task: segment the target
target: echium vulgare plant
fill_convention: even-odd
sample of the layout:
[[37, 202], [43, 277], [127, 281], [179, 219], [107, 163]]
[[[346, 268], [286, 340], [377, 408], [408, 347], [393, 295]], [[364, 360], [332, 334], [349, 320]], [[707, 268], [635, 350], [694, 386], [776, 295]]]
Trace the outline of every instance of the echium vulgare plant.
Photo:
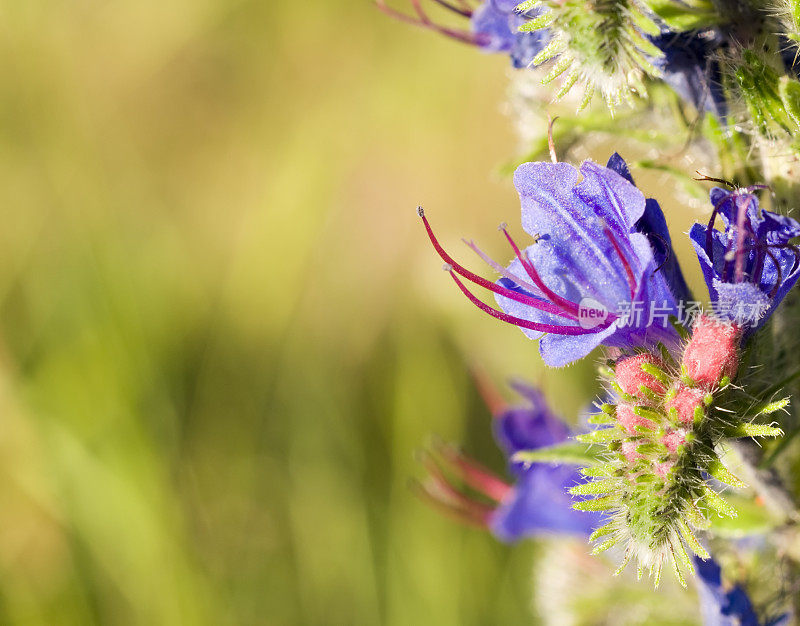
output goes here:
[[[591, 533], [598, 553], [618, 545], [623, 549], [621, 569], [633, 559], [659, 583], [664, 564], [669, 564], [681, 584], [695, 569], [690, 552], [705, 560], [710, 555], [696, 533], [709, 527], [715, 514], [736, 517], [736, 509], [721, 493], [722, 486], [744, 487], [745, 483], [726, 467], [720, 456], [730, 442], [742, 438], [774, 438], [783, 435], [780, 427], [769, 421], [790, 402], [777, 395], [781, 388], [751, 388], [747, 351], [800, 275], [800, 251], [790, 242], [800, 234], [799, 222], [759, 207], [756, 189], [712, 189], [708, 223], [695, 225], [691, 233], [710, 292], [706, 310], [690, 298], [660, 206], [637, 189], [623, 160], [615, 153], [605, 167], [586, 160], [579, 170], [566, 163], [527, 163], [519, 167], [513, 179], [522, 203], [522, 226], [534, 242], [523, 249], [502, 224], [501, 229], [515, 258], [505, 267], [489, 257], [473, 241], [466, 244], [501, 277], [490, 282], [457, 262], [440, 244], [423, 210], [418, 209], [428, 235], [455, 284], [474, 305], [495, 318], [517, 326], [530, 338], [537, 339], [543, 360], [550, 366], [563, 366], [588, 355], [596, 346], [606, 347], [606, 357], [600, 370], [606, 397], [589, 421], [597, 428], [578, 436], [578, 441], [603, 449], [593, 453], [583, 472], [589, 481], [576, 481], [569, 493], [584, 498], [573, 504], [577, 510], [606, 514], [607, 520]], [[524, 463], [543, 459], [543, 450], [515, 450], [511, 460]], [[493, 293], [497, 309], [480, 299], [467, 284]], [[715, 229], [717, 218], [722, 219], [724, 230]]]
[[[475, 307], [535, 339], [544, 364], [559, 368], [603, 351], [599, 368], [602, 393], [584, 427], [548, 429], [544, 438], [536, 425], [556, 423], [538, 391], [521, 390], [531, 405], [495, 422], [495, 436], [509, 458], [509, 483], [445, 446], [424, 456], [430, 475], [419, 491], [451, 514], [484, 527], [506, 541], [550, 531], [592, 538], [599, 561], [613, 560], [622, 572], [631, 561], [640, 577], [646, 570], [657, 584], [666, 566], [684, 584], [693, 570], [707, 624], [777, 624], [792, 620], [787, 603], [800, 613], [799, 414], [792, 397], [800, 392], [800, 295], [793, 289], [800, 275], [800, 224], [790, 216], [800, 192], [800, 0], [465, 0], [375, 0], [382, 10], [404, 21], [433, 30], [487, 53], [507, 56], [515, 71], [511, 102], [527, 155], [507, 167], [521, 200], [525, 242], [504, 223], [500, 228], [511, 262], [499, 264], [471, 240], [466, 245], [496, 274], [491, 280], [460, 263], [438, 239], [423, 209], [418, 209], [428, 236], [456, 286]], [[555, 142], [564, 150], [583, 149], [598, 137], [645, 149], [648, 157], [636, 166], [657, 170], [679, 182], [669, 204], [694, 202], [705, 214], [688, 232], [706, 288], [694, 297], [686, 284], [661, 207], [637, 188], [624, 161], [615, 153], [605, 166], [586, 160], [578, 168], [555, 158]], [[759, 550], [784, 567], [779, 590], [770, 593], [762, 582], [764, 561], [751, 555]], [[700, 161], [720, 178], [689, 179]], [[545, 138], [543, 118], [555, 114], [562, 118]], [[707, 195], [701, 180], [718, 182]], [[538, 162], [549, 151], [553, 162]], [[761, 537], [742, 542], [744, 533]]]

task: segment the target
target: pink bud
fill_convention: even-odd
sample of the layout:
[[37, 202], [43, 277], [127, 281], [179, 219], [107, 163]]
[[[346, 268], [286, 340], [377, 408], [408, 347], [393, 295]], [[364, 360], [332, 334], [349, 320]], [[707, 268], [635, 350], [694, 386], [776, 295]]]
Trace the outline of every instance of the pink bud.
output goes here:
[[692, 336], [684, 352], [683, 361], [691, 378], [702, 387], [709, 389], [717, 385], [724, 376], [733, 377], [738, 369], [738, 348], [740, 336], [740, 329], [736, 324], [729, 322], [723, 322], [707, 316], [700, 316], [695, 324]]
[[639, 389], [642, 385], [659, 395], [665, 393], [665, 386], [658, 379], [642, 370], [641, 365], [648, 363], [660, 368], [664, 365], [658, 358], [650, 354], [640, 354], [635, 356], [626, 357], [617, 362], [615, 369], [616, 380], [624, 392], [636, 396], [640, 394]]
[[674, 461], [666, 461], [664, 462], [655, 464], [654, 467], [655, 473], [662, 478], [666, 478], [667, 475], [674, 465]]
[[673, 453], [677, 452], [679, 446], [684, 444], [686, 440], [686, 433], [681, 429], [665, 434], [660, 441]]
[[636, 426], [642, 426], [650, 429], [654, 429], [658, 426], [652, 421], [636, 414], [631, 406], [624, 404], [619, 404], [616, 408], [616, 416], [617, 420], [626, 430], [629, 434], [639, 434], [635, 429]]
[[625, 457], [628, 462], [632, 464], [636, 462], [638, 459], [643, 458], [643, 455], [637, 452], [636, 449], [639, 444], [635, 441], [631, 440], [624, 440], [621, 445], [621, 452]]
[[677, 411], [679, 421], [683, 424], [689, 424], [693, 422], [696, 407], [703, 407], [705, 391], [683, 385], [679, 385], [676, 396], [666, 403], [666, 409], [675, 408]]

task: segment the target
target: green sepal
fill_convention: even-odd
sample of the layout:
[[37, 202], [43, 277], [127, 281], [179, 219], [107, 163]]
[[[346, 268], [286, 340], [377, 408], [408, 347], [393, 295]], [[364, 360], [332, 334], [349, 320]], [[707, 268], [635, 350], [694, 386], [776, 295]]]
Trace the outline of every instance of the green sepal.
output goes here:
[[619, 480], [612, 478], [611, 478], [587, 482], [582, 484], [576, 485], [569, 489], [569, 493], [572, 495], [597, 495], [611, 493], [615, 491], [619, 486]]
[[719, 515], [733, 518], [737, 517], [737, 513], [736, 508], [720, 495], [706, 485], [704, 488], [704, 501], [707, 506], [717, 512]]
[[683, 539], [692, 551], [702, 559], [706, 559], [710, 558], [710, 554], [706, 550], [699, 541], [689, 526], [683, 520], [679, 519], [678, 523], [681, 535]]
[[783, 430], [775, 426], [752, 423], [743, 423], [734, 428], [729, 435], [731, 438], [754, 437], [778, 437], [783, 435]]
[[518, 30], [521, 32], [530, 32], [547, 28], [552, 23], [554, 16], [552, 12], [546, 12], [536, 17], [521, 25]]
[[591, 554], [596, 555], [601, 553], [609, 549], [618, 543], [619, 539], [615, 537], [612, 538], [593, 548]]
[[588, 423], [595, 425], [607, 425], [612, 424], [616, 421], [614, 417], [604, 412], [600, 412], [592, 415], [588, 419]]
[[596, 529], [590, 536], [588, 541], [592, 542], [600, 538], [608, 535], [615, 531], [615, 522], [610, 522]]
[[619, 499], [615, 496], [607, 496], [601, 498], [589, 499], [573, 503], [573, 509], [581, 511], [602, 511], [611, 509], [617, 507], [619, 504]]
[[687, 583], [685, 577], [680, 569], [678, 562], [678, 558], [673, 547], [670, 544], [670, 549], [671, 557], [670, 561], [675, 575], [680, 585], [685, 588], [687, 587]]
[[523, 450], [512, 455], [511, 460], [515, 462], [528, 463], [553, 463], [592, 466], [598, 465], [605, 462], [600, 455], [599, 450], [594, 451], [584, 443], [573, 441], [566, 441], [554, 445], [530, 450]]
[[800, 83], [785, 76], [780, 78], [779, 89], [779, 94], [785, 110], [788, 115], [796, 126], [800, 127]]
[[755, 412], [753, 414], [754, 416], [770, 414], [786, 408], [792, 400], [788, 397], [777, 401], [771, 402], [756, 408]]
[[727, 469], [721, 461], [717, 458], [710, 463], [706, 469], [709, 474], [716, 479], [721, 482], [736, 488], [745, 488], [747, 485], [740, 479]]
[[623, 439], [628, 435], [616, 427], [612, 427], [610, 428], [600, 429], [576, 436], [577, 440], [582, 443], [594, 444], [595, 443], [602, 444], [618, 440]]

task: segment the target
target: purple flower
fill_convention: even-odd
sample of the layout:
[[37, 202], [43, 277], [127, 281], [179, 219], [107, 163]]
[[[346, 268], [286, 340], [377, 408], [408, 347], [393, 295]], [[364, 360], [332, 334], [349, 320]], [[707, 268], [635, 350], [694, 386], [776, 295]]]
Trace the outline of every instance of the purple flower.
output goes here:
[[513, 0], [486, 0], [474, 12], [471, 18], [471, 28], [476, 37], [478, 47], [488, 53], [508, 53], [515, 68], [522, 68], [531, 65], [534, 58], [548, 43], [549, 35], [546, 31], [520, 32], [519, 27], [539, 14], [539, 9], [522, 13], [517, 12], [515, 8], [517, 3]]
[[719, 31], [711, 29], [701, 31], [679, 32], [666, 31], [651, 40], [663, 53], [662, 57], [653, 60], [656, 67], [662, 71], [664, 80], [675, 92], [699, 111], [707, 111], [722, 119], [726, 115], [727, 107], [721, 81], [722, 73], [714, 52], [723, 45], [723, 38]]
[[[461, 267], [441, 248], [421, 210], [428, 234], [456, 284], [474, 304], [492, 316], [520, 327], [529, 338], [540, 339], [540, 352], [545, 363], [558, 368], [584, 357], [600, 344], [611, 347], [628, 348], [677, 342], [677, 334], [667, 319], [679, 311], [675, 296], [665, 273], [661, 271], [665, 258], [672, 258], [671, 246], [658, 204], [647, 204], [644, 196], [630, 180], [613, 169], [585, 161], [579, 171], [567, 163], [529, 163], [519, 166], [513, 179], [522, 202], [522, 227], [536, 242], [522, 252], [504, 226], [500, 227], [517, 257], [504, 269], [471, 242], [467, 244], [503, 277], [494, 284]], [[501, 311], [486, 305], [473, 294], [457, 276], [493, 292]], [[649, 238], [661, 250], [662, 263], [658, 262]], [[618, 156], [611, 164], [619, 170], [625, 165]]]
[[[587, 536], [604, 522], [601, 514], [579, 512], [572, 508], [574, 500], [566, 490], [585, 479], [575, 466], [539, 463], [523, 464], [510, 460], [517, 451], [534, 449], [565, 441], [571, 434], [566, 424], [554, 415], [537, 389], [518, 383], [513, 386], [527, 401], [526, 405], [496, 410], [494, 424], [495, 439], [509, 458], [509, 469], [515, 483], [510, 484], [448, 446], [438, 446], [439, 462], [430, 454], [423, 459], [429, 476], [421, 486], [421, 493], [435, 505], [461, 520], [486, 528], [502, 541], [512, 541], [549, 532]], [[481, 495], [482, 499], [473, 498], [455, 486], [441, 466], [445, 467], [473, 491]]]
[[[749, 327], [750, 331], [756, 330], [766, 321], [800, 276], [800, 252], [790, 241], [800, 235], [800, 224], [793, 219], [759, 208], [758, 200], [752, 192], [754, 188], [727, 190], [716, 187], [709, 192], [713, 210], [708, 225], [694, 224], [690, 233], [717, 316]], [[714, 229], [717, 214], [721, 216], [725, 227], [724, 232]]]
[[[551, 531], [588, 536], [596, 528], [602, 525], [603, 516], [594, 512], [587, 515], [572, 508], [575, 499], [567, 493], [569, 488], [586, 480], [576, 467], [569, 465], [536, 463], [531, 465], [509, 460], [509, 471], [516, 476], [516, 483], [514, 488], [495, 511], [490, 522], [490, 528], [497, 537], [505, 541], [512, 541], [544, 531]], [[528, 401], [528, 405], [507, 409], [497, 416], [494, 422], [495, 438], [509, 459], [517, 452], [536, 449], [565, 441], [570, 437], [570, 430], [564, 422], [553, 414], [539, 390], [517, 382], [513, 388]]]

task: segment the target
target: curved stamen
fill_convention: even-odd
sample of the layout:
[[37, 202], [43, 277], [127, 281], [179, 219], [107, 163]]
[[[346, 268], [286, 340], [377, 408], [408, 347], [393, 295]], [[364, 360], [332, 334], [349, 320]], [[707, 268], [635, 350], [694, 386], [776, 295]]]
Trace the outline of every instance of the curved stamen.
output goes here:
[[504, 234], [511, 246], [516, 256], [534, 283], [542, 292], [542, 293], [554, 303], [562, 307], [564, 311], [568, 312], [574, 316], [578, 314], [579, 308], [577, 304], [565, 298], [554, 292], [546, 286], [528, 257], [527, 254], [523, 255], [515, 242], [508, 232], [505, 224], [501, 224], [500, 229]]
[[467, 18], [471, 18], [473, 14], [473, 10], [466, 8], [461, 8], [457, 7], [450, 3], [445, 0], [431, 0], [453, 12], [463, 16]]
[[637, 285], [636, 279], [631, 266], [624, 254], [619, 243], [607, 224], [603, 228], [605, 235], [609, 238], [616, 253], [622, 262], [624, 268], [631, 293], [631, 300], [633, 301], [636, 295]]
[[489, 306], [472, 294], [456, 275], [452, 268], [446, 268], [450, 275], [467, 298], [476, 306], [491, 316], [510, 324], [533, 331], [554, 334], [572, 336], [597, 333], [608, 328], [613, 320], [610, 316], [605, 322], [591, 329], [587, 329], [577, 326], [559, 326], [534, 322], [510, 315]]
[[418, 207], [418, 213], [422, 219], [429, 237], [437, 253], [454, 271], [473, 283], [502, 296], [544, 312], [575, 320], [575, 316], [565, 312], [562, 308], [550, 302], [532, 297], [501, 286], [477, 275], [457, 263], [441, 246], [434, 234], [422, 207]]
[[[483, 41], [481, 34], [458, 30], [436, 24], [427, 15], [421, 6], [419, 0], [410, 0], [415, 12], [418, 17], [416, 18], [396, 10], [388, 6], [384, 0], [375, 0], [377, 8], [388, 15], [403, 22], [435, 31], [468, 44], [475, 45], [480, 45]], [[452, 9], [459, 13], [464, 14], [464, 12], [454, 7]]]
[[451, 445], [444, 444], [435, 448], [445, 461], [454, 467], [458, 472], [460, 478], [470, 487], [476, 491], [499, 503], [503, 501], [512, 490], [511, 486], [487, 469], [461, 453]]

